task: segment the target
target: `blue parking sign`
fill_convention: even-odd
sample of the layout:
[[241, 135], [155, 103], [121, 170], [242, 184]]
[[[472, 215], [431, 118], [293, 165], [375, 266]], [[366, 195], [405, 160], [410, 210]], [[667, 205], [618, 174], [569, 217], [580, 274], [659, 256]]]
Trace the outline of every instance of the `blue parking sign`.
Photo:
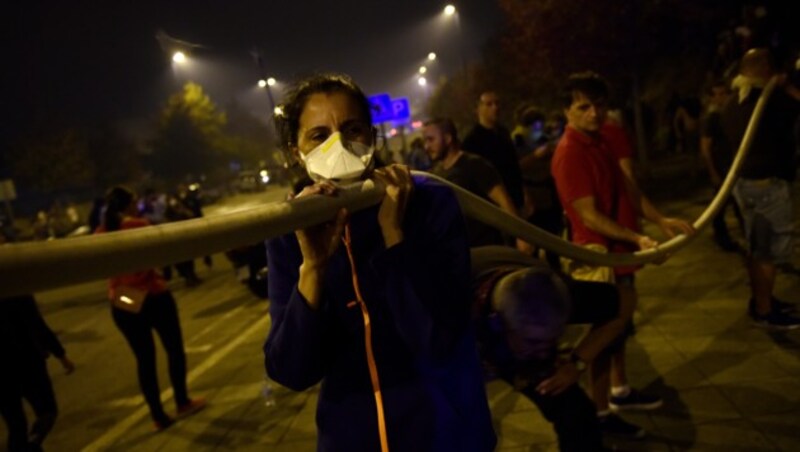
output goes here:
[[411, 113], [410, 115], [409, 101], [407, 97], [392, 99], [392, 110], [393, 116], [392, 120], [401, 122], [410, 119]]

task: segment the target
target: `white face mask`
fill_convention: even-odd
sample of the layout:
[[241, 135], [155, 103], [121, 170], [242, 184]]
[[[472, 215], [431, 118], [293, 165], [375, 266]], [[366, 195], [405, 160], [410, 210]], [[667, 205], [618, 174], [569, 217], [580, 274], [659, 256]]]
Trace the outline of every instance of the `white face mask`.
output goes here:
[[343, 141], [340, 132], [336, 132], [306, 155], [301, 153], [301, 158], [305, 164], [306, 169], [312, 180], [317, 181], [323, 180], [352, 181], [359, 179], [371, 165], [374, 148], [365, 144], [354, 141]]

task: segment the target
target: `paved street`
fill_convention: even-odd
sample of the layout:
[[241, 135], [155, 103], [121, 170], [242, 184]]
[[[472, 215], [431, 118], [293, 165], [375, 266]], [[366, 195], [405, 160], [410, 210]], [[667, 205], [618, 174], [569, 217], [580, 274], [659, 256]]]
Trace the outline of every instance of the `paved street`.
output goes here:
[[[219, 254], [210, 270], [197, 260], [202, 285], [187, 289], [179, 279], [170, 282], [179, 305], [188, 356], [190, 393], [207, 397], [209, 408], [155, 435], [148, 414], [138, 390], [133, 356], [112, 322], [104, 292], [105, 284], [100, 281], [38, 294], [44, 316], [62, 340], [78, 370], [67, 377], [53, 359], [49, 364], [62, 415], [45, 444], [46, 450], [63, 451], [92, 450], [146, 451], [227, 450], [314, 451], [315, 447], [314, 415], [317, 389], [298, 394], [275, 386], [276, 405], [267, 407], [261, 395], [264, 379], [261, 346], [269, 328], [268, 303], [254, 298], [235, 279], [229, 263]], [[747, 279], [738, 255], [717, 250], [706, 230], [696, 242], [661, 266], [649, 266], [639, 273], [640, 308], [636, 319], [638, 332], [629, 345], [629, 375], [634, 386], [662, 394], [665, 407], [650, 413], [624, 416], [648, 428], [649, 435], [639, 442], [610, 441], [608, 445], [619, 450], [800, 450], [800, 330], [783, 334], [765, 332], [751, 326], [746, 315]], [[557, 450], [551, 430], [532, 404], [500, 382], [487, 385], [499, 441], [499, 451]], [[660, 203], [666, 213], [695, 219], [711, 196], [699, 194], [686, 201]], [[780, 275], [778, 295], [789, 301], [800, 302], [800, 278], [790, 270]], [[159, 367], [162, 389], [169, 387], [163, 351], [159, 349]], [[168, 410], [175, 410], [168, 391], [163, 392]], [[241, 198], [231, 204], [246, 206], [252, 198]]]

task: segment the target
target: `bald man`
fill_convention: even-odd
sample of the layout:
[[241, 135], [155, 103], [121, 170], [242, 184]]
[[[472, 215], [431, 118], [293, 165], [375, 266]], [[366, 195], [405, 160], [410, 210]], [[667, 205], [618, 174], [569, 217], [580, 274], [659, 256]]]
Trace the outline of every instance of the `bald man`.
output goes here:
[[[792, 253], [792, 208], [790, 184], [794, 179], [796, 168], [794, 157], [795, 145], [793, 131], [800, 109], [797, 90], [785, 83], [785, 77], [780, 77], [780, 85], [771, 95], [765, 108], [763, 117], [756, 130], [750, 151], [743, 164], [733, 192], [744, 219], [746, 239], [749, 245], [747, 262], [751, 291], [748, 310], [756, 326], [774, 330], [800, 329], [800, 319], [790, 314], [794, 309], [794, 305], [778, 300], [773, 294], [778, 264], [789, 263]], [[739, 74], [732, 83], [735, 92], [722, 111], [722, 126], [732, 150], [739, 146], [760, 95], [770, 78], [777, 75], [769, 52], [765, 49], [751, 49], [742, 58]]]

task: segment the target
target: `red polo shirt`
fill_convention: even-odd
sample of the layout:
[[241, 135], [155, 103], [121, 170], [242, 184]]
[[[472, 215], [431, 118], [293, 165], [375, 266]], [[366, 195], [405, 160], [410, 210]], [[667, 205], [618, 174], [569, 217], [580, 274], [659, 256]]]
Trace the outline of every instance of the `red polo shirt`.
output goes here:
[[[596, 209], [621, 225], [635, 231], [639, 231], [638, 216], [628, 196], [619, 162], [622, 158], [631, 158], [632, 148], [623, 130], [618, 126], [611, 124], [605, 124], [597, 137], [590, 137], [568, 126], [554, 153], [551, 165], [552, 174], [555, 180], [560, 200], [570, 221], [572, 241], [577, 244], [599, 244], [605, 246], [612, 252], [631, 252], [637, 249], [635, 245], [627, 242], [611, 241], [606, 237], [586, 227], [581, 220], [572, 205], [575, 200], [591, 196], [595, 201]], [[633, 269], [618, 269], [617, 273], [628, 273]]]

